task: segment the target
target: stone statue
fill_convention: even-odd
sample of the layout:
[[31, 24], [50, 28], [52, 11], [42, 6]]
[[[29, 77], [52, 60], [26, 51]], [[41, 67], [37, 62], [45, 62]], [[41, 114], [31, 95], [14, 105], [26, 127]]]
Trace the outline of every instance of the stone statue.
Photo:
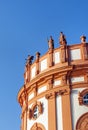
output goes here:
[[31, 65], [32, 63], [32, 59], [33, 61], [34, 56], [32, 56], [28, 55], [28, 58], [26, 60], [26, 65], [29, 64]]
[[65, 35], [64, 36], [63, 32], [60, 32], [60, 36], [59, 41], [60, 45], [66, 45], [67, 43]]
[[40, 52], [36, 52], [36, 60], [39, 60], [40, 54]]
[[52, 49], [50, 50], [54, 49], [54, 41], [52, 37], [53, 36], [50, 36], [50, 40], [48, 40], [48, 43], [49, 49]]

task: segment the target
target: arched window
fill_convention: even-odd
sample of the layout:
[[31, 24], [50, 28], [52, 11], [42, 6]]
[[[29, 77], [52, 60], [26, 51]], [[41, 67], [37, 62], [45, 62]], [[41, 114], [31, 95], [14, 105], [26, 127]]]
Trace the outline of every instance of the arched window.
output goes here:
[[78, 119], [76, 127], [76, 130], [88, 130], [88, 113], [83, 114], [79, 119]]

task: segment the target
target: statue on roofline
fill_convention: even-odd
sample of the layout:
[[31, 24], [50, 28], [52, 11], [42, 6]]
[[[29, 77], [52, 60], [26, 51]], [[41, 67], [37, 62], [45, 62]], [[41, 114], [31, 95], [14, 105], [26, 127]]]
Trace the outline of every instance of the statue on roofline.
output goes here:
[[31, 66], [32, 62], [33, 58], [34, 60], [34, 56], [32, 56], [28, 55], [28, 58], [26, 60], [26, 65], [30, 64]]
[[60, 34], [59, 41], [60, 45], [66, 45], [67, 43], [65, 35], [64, 36], [63, 32], [60, 32]]
[[49, 50], [55, 49], [54, 48], [54, 41], [51, 35], [50, 38], [48, 41]]

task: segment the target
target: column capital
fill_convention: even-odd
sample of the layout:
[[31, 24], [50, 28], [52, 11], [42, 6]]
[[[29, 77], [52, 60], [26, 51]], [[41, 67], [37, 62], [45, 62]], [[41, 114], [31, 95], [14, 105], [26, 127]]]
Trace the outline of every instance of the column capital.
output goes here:
[[56, 93], [54, 92], [47, 94], [45, 96], [46, 99], [50, 99], [55, 98]]
[[69, 95], [70, 93], [70, 89], [63, 89], [56, 92], [58, 93], [56, 94], [64, 96], [65, 95]]

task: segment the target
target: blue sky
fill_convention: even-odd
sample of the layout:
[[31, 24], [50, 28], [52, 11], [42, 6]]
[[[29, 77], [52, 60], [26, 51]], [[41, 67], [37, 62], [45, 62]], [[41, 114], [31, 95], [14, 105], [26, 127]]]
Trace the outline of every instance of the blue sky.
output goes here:
[[0, 0], [0, 80], [0, 130], [20, 130], [20, 118], [21, 110], [19, 105], [17, 101], [17, 94], [19, 90], [24, 83], [23, 74], [24, 73], [25, 59], [26, 59], [28, 54], [33, 55], [38, 51], [43, 55], [48, 49], [47, 39], [51, 35], [53, 36], [55, 43], [55, 47], [59, 47], [58, 39], [60, 31], [63, 31], [66, 36], [68, 44], [80, 43], [80, 36], [84, 34], [85, 35], [86, 35], [88, 40], [88, 0]]

